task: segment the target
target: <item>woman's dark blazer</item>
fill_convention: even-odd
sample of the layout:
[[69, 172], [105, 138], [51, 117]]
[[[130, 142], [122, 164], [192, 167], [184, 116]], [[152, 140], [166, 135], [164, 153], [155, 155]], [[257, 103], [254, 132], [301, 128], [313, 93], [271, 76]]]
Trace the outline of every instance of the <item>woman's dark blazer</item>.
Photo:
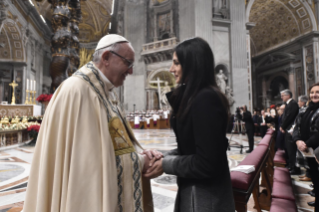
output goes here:
[[[171, 125], [176, 135], [178, 148], [173, 150], [166, 154], [163, 160], [163, 169], [165, 173], [177, 176], [177, 183], [179, 188], [176, 200], [175, 208], [175, 212], [209, 212], [213, 211], [220, 212], [234, 212], [235, 210], [228, 162], [226, 152], [228, 144], [228, 139], [226, 138], [227, 118], [227, 114], [219, 96], [212, 88], [205, 88], [198, 93], [193, 102], [189, 113], [183, 121], [176, 117], [177, 109], [173, 107], [173, 112], [171, 118]], [[167, 95], [170, 101], [170, 94]]]

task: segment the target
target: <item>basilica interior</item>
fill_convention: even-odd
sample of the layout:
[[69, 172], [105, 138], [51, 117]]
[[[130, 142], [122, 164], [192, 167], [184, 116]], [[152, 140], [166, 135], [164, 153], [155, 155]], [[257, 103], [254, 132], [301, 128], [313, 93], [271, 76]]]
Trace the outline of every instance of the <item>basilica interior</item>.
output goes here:
[[[18, 116], [22, 118], [21, 125], [7, 133], [0, 129], [0, 212], [22, 211], [34, 148], [34, 146], [24, 146], [24, 142], [32, 140], [25, 130], [32, 125], [22, 119], [25, 115], [35, 123], [41, 123], [48, 102], [60, 84], [80, 68], [91, 60], [98, 41], [106, 34], [118, 34], [127, 38], [131, 43], [135, 51], [135, 60], [133, 74], [127, 77], [123, 86], [115, 88], [122, 108], [127, 114], [137, 138], [144, 148], [155, 148], [164, 152], [177, 147], [173, 131], [168, 127], [149, 129], [149, 119], [143, 123], [135, 119], [135, 113], [156, 115], [167, 119], [170, 107], [164, 94], [176, 88], [175, 78], [169, 71], [175, 46], [185, 39], [196, 37], [200, 37], [206, 40], [213, 51], [215, 63], [215, 74], [218, 86], [228, 99], [233, 114], [238, 106], [247, 105], [249, 111], [266, 108], [274, 104], [282, 103], [280, 91], [288, 88], [296, 101], [300, 95], [309, 95], [308, 87], [319, 80], [319, 0], [207, 0], [203, 1], [191, 0], [0, 0], [0, 117], [4, 123], [14, 120]], [[154, 207], [156, 212], [169, 212], [173, 211], [177, 188], [175, 176], [164, 175], [152, 180]], [[311, 189], [308, 182], [302, 182], [295, 176], [292, 181], [298, 211], [314, 211], [307, 204], [312, 198], [306, 195]], [[233, 148], [227, 152], [229, 167], [234, 169], [247, 155]], [[251, 195], [247, 201], [247, 211], [269, 211], [269, 206], [256, 206], [257, 199]], [[248, 142], [246, 136], [227, 134], [235, 143], [247, 146]], [[255, 145], [261, 143], [261, 137], [255, 136]], [[151, 123], [156, 122], [161, 123], [156, 117]]]

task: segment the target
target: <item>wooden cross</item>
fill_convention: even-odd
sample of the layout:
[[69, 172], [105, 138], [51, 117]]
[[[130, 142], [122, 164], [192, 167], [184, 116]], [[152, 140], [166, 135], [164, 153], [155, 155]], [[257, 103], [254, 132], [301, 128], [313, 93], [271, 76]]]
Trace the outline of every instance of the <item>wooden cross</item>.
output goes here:
[[157, 80], [155, 81], [150, 81], [150, 83], [157, 83], [158, 90], [158, 94], [159, 100], [160, 109], [162, 109], [161, 98], [161, 88], [160, 83], [164, 83], [165, 81], [160, 80], [157, 76]]
[[13, 82], [8, 85], [11, 86], [13, 89], [12, 96], [12, 100], [11, 105], [15, 105], [15, 95], [14, 91], [16, 86], [19, 86], [17, 85], [19, 84], [15, 83], [14, 79]]

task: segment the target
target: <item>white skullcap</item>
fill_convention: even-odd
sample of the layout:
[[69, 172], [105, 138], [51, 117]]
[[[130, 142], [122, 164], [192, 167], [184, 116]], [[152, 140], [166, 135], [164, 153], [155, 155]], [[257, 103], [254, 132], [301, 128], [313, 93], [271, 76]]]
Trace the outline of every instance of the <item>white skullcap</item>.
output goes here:
[[97, 45], [96, 49], [94, 50], [96, 51], [103, 48], [110, 46], [116, 43], [123, 42], [130, 42], [127, 39], [119, 35], [115, 34], [109, 34], [101, 38]]

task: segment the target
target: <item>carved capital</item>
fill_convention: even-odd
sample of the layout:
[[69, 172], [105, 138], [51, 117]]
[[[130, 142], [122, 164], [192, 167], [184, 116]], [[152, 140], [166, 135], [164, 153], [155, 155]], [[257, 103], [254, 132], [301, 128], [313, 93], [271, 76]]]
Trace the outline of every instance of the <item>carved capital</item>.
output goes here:
[[7, 10], [9, 6], [9, 5], [5, 3], [5, 0], [0, 0], [0, 27], [2, 23], [5, 19], [6, 21], [7, 15]]

